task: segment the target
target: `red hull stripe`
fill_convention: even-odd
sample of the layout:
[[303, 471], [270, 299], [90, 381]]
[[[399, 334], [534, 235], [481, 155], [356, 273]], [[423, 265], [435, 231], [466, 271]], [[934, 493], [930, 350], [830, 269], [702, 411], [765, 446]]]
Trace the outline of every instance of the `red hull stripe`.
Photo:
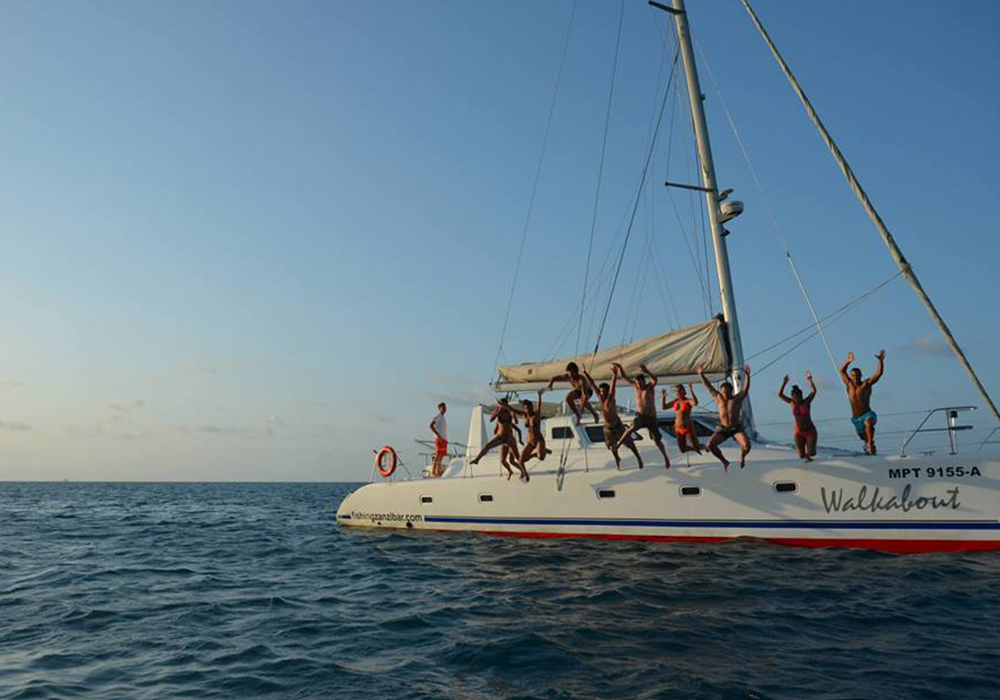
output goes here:
[[612, 534], [588, 533], [534, 532], [478, 530], [476, 532], [493, 535], [533, 538], [580, 538], [614, 540], [631, 540], [716, 543], [737, 539], [758, 539], [776, 544], [811, 547], [857, 548], [897, 553], [957, 552], [974, 551], [1000, 550], [1000, 541], [982, 540], [935, 540], [820, 538], [779, 537], [775, 538], [742, 538], [698, 536]]

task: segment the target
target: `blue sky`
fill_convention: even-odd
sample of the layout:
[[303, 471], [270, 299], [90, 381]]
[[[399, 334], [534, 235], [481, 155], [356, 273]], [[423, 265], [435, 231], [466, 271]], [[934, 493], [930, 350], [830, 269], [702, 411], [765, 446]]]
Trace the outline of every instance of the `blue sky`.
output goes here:
[[[187, 2], [8, 3], [0, 33], [0, 221], [3, 227], [0, 370], [0, 479], [363, 479], [369, 473], [372, 448], [391, 442], [420, 465], [412, 438], [423, 437], [439, 396], [451, 401], [451, 434], [464, 439], [469, 402], [486, 398], [571, 6], [571, 2]], [[836, 6], [760, 0], [755, 7], [991, 391], [998, 394], [995, 187], [1000, 181], [999, 6], [989, 1], [960, 3], [844, 0]], [[767, 214], [768, 201], [821, 314], [849, 301], [895, 273], [887, 253], [737, 1], [688, 3], [693, 34], [709, 65], [700, 65], [720, 183], [747, 204], [728, 241], [748, 355], [805, 326], [810, 320]], [[555, 342], [580, 301], [619, 8], [618, 2], [580, 2], [576, 14], [504, 348], [509, 362], [543, 359], [575, 350], [575, 327]], [[694, 178], [686, 106], [670, 97], [603, 341], [612, 344], [704, 319], [706, 311], [699, 203], [676, 191], [677, 215], [661, 182]], [[867, 374], [879, 347], [888, 350], [887, 373], [875, 396], [889, 450], [915, 416], [890, 414], [979, 401], [905, 284], [898, 280], [828, 330], [836, 354], [857, 351]], [[674, 53], [670, 24], [642, 1], [627, 1], [594, 243], [591, 288], [618, 247]], [[822, 388], [814, 411], [832, 445], [850, 446], [846, 401], [817, 339], [756, 377], [755, 409], [768, 434], [785, 435], [788, 410], [773, 397], [782, 375], [814, 369]], [[709, 66], [741, 132], [766, 193], [754, 186], [707, 74]], [[585, 315], [582, 346], [591, 345], [608, 290], [600, 287]]]

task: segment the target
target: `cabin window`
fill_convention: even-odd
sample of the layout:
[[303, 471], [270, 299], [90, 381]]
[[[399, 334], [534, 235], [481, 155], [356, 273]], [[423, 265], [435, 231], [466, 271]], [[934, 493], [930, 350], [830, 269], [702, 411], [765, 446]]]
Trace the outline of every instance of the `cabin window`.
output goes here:
[[599, 426], [587, 426], [586, 430], [589, 440], [593, 444], [604, 444], [604, 438], [603, 427], [598, 425]]
[[490, 503], [494, 501], [493, 495], [489, 494], [480, 494], [478, 498], [480, 503]]
[[682, 496], [701, 496], [701, 488], [697, 486], [683, 486], [679, 489]]
[[608, 489], [603, 489], [598, 491], [598, 497], [602, 499], [610, 498], [614, 498], [616, 495], [616, 491]]
[[780, 493], [792, 493], [797, 491], [797, 485], [795, 482], [785, 481], [777, 482], [774, 485], [775, 490]]
[[551, 439], [555, 440], [566, 439], [570, 439], [573, 437], [572, 428], [567, 426], [552, 427], [551, 435]]
[[430, 496], [426, 496], [426, 495], [420, 497], [420, 502], [423, 504], [428, 504], [433, 502], [433, 498]]

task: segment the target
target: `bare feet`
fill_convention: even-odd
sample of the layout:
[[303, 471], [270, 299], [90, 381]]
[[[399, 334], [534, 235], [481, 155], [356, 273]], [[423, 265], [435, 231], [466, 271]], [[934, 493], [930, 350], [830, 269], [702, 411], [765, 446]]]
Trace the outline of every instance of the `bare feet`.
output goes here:
[[479, 459], [478, 457], [471, 460], [470, 461], [470, 465], [476, 465], [479, 463], [480, 457]]
[[740, 467], [741, 469], [745, 467], [746, 459], [747, 455], [748, 454], [745, 453], [741, 454]]
[[728, 469], [731, 463], [727, 460], [723, 460], [722, 462], [724, 469], [725, 472], [728, 472]]

